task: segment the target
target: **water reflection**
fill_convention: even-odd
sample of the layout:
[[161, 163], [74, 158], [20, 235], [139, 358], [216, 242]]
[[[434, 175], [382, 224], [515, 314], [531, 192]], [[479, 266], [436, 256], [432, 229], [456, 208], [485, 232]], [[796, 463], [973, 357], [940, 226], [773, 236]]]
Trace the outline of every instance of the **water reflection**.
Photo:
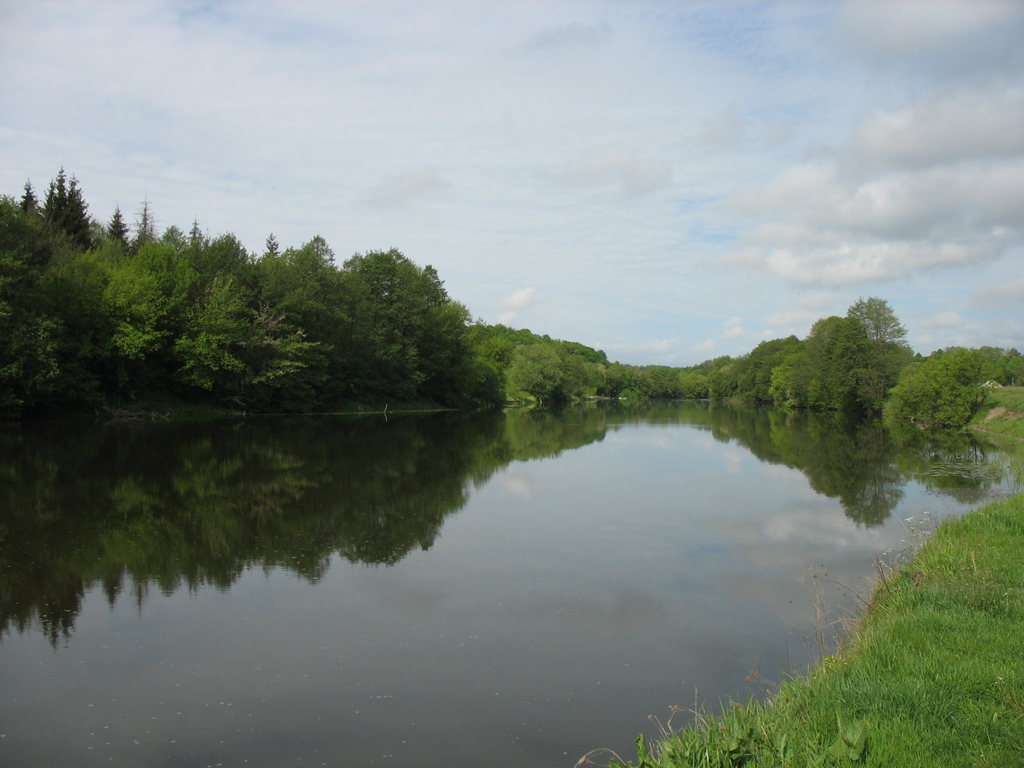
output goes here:
[[834, 418], [684, 402], [636, 408], [592, 405], [559, 413], [541, 411], [473, 416], [450, 414], [382, 419], [261, 420], [205, 425], [131, 424], [77, 424], [6, 426], [0, 434], [0, 635], [38, 627], [54, 646], [70, 637], [87, 591], [100, 584], [111, 605], [127, 590], [141, 607], [150, 588], [169, 594], [183, 588], [193, 592], [207, 584], [226, 590], [249, 568], [284, 568], [313, 583], [321, 578], [335, 554], [357, 564], [393, 565], [415, 550], [431, 548], [448, 516], [464, 507], [469, 494], [510, 463], [550, 457], [603, 440], [608, 433], [632, 423], [686, 425], [709, 431], [716, 441], [738, 443], [761, 461], [801, 470], [817, 493], [840, 500], [847, 516], [863, 526], [879, 526], [901, 500], [909, 476], [957, 500], [986, 491], [1000, 481], [998, 455], [970, 440], [942, 445], [915, 440], [899, 442], [878, 425], [848, 425]]

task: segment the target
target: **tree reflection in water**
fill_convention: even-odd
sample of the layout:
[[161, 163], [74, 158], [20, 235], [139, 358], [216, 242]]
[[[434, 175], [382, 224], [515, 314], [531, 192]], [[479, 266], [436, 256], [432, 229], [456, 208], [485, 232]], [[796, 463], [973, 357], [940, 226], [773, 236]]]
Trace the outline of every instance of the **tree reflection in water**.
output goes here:
[[87, 590], [100, 585], [111, 604], [128, 589], [141, 607], [149, 589], [195, 591], [206, 584], [227, 590], [248, 568], [286, 569], [314, 582], [321, 578], [334, 556], [374, 566], [395, 564], [415, 549], [430, 549], [447, 517], [465, 506], [469, 493], [511, 462], [550, 457], [603, 439], [607, 431], [634, 422], [686, 425], [710, 431], [716, 440], [739, 443], [762, 461], [800, 469], [816, 492], [839, 500], [850, 518], [865, 526], [881, 525], [902, 498], [904, 484], [913, 476], [937, 492], [955, 495], [982, 491], [999, 481], [988, 450], [970, 441], [949, 444], [897, 441], [880, 425], [849, 425], [837, 418], [689, 402], [577, 407], [560, 412], [524, 411], [480, 415], [448, 414], [371, 418], [260, 419], [214, 424], [7, 424], [0, 435], [0, 634], [38, 627], [54, 646], [69, 639]]

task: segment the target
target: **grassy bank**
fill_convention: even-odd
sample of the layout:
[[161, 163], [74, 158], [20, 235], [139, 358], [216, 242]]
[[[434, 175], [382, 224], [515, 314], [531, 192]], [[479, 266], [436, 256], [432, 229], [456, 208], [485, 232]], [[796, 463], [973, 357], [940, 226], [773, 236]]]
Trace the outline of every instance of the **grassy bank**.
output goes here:
[[992, 390], [989, 394], [990, 406], [975, 416], [971, 423], [971, 428], [983, 432], [1020, 438], [1024, 438], [1024, 387], [1000, 387]]
[[[785, 683], [768, 702], [728, 706], [717, 717], [698, 713], [695, 725], [669, 733], [657, 744], [638, 743], [638, 757], [630, 765], [646, 768], [693, 766], [869, 766], [911, 768], [995, 766], [1024, 766], [1024, 494], [990, 504], [939, 526], [913, 558], [880, 580], [868, 610], [840, 653], [825, 659], [813, 672]], [[1024, 388], [1009, 388], [994, 394], [994, 410], [978, 416], [977, 428], [1010, 436], [1024, 436]], [[1024, 452], [1024, 443], [1017, 442], [1018, 459]]]

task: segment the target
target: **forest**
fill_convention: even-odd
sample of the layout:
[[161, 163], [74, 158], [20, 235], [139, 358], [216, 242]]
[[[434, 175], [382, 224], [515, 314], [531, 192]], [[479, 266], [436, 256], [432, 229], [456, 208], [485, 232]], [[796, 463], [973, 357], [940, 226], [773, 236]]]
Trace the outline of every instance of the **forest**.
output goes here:
[[358, 253], [339, 264], [326, 240], [316, 235], [300, 246], [283, 248], [271, 233], [261, 254], [249, 252], [232, 233], [210, 238], [195, 220], [187, 233], [175, 225], [159, 233], [149, 203], [144, 201], [130, 226], [118, 207], [105, 222], [91, 216], [78, 180], [61, 169], [39, 199], [28, 181], [21, 196], [0, 196], [0, 413], [4, 418], [169, 401], [257, 413], [321, 412], [374, 403], [420, 403], [459, 409], [497, 408], [511, 401], [564, 402], [585, 397], [734, 399], [783, 407], [877, 415], [927, 426], [962, 426], [984, 401], [987, 386], [1018, 383], [1024, 374], [1024, 360], [1016, 349], [947, 349], [925, 358], [906, 345], [906, 330], [883, 298], [860, 298], [844, 315], [819, 319], [805, 339], [792, 337], [762, 342], [746, 356], [716, 358], [691, 367], [626, 366], [583, 344], [474, 320], [466, 307], [450, 296], [434, 267], [419, 266], [396, 249]]

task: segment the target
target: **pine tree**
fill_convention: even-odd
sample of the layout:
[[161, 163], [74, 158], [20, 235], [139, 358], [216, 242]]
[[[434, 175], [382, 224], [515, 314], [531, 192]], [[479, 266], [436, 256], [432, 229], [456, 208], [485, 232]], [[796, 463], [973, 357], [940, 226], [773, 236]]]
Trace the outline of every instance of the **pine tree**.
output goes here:
[[107, 237], [116, 241], [126, 247], [128, 243], [128, 228], [124, 220], [119, 206], [116, 206], [114, 213], [107, 227]]
[[35, 194], [30, 181], [26, 181], [24, 188], [24, 193], [22, 197], [20, 206], [22, 211], [27, 214], [36, 212], [39, 207], [38, 201]]
[[88, 217], [86, 204], [76, 178], [72, 176], [69, 182], [62, 166], [57, 176], [49, 185], [43, 209], [43, 215], [46, 222], [56, 232], [64, 235], [72, 245], [84, 250], [91, 246], [90, 222]]
[[202, 232], [197, 218], [195, 218], [189, 234], [189, 247], [198, 247], [204, 245], [204, 236]]
[[267, 237], [265, 245], [265, 252], [267, 256], [278, 256], [280, 253], [279, 243], [272, 231], [268, 237]]
[[52, 220], [57, 216], [58, 212], [66, 206], [67, 200], [67, 181], [65, 172], [63, 167], [61, 167], [58, 174], [50, 183], [47, 192], [44, 204], [44, 214], [48, 221]]
[[136, 217], [136, 233], [131, 245], [133, 253], [137, 253], [143, 246], [156, 240], [156, 231], [154, 218], [149, 206], [148, 200], [144, 200], [141, 208]]

